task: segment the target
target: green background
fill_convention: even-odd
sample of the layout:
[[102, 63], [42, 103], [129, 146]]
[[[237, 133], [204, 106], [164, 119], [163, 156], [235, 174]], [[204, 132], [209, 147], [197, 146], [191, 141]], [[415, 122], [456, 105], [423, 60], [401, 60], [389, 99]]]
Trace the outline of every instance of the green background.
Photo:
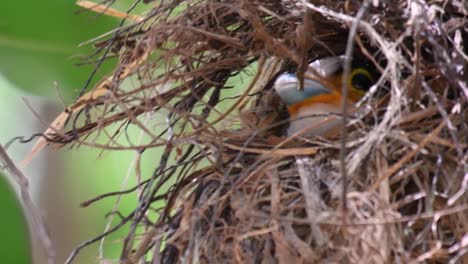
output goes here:
[[[93, 52], [93, 47], [89, 45], [78, 47], [80, 43], [98, 36], [116, 27], [121, 21], [90, 12], [85, 12], [72, 1], [54, 0], [2, 1], [0, 21], [0, 122], [0, 144], [4, 145], [15, 136], [29, 136], [42, 130], [36, 127], [31, 128], [30, 122], [39, 122], [25, 103], [31, 100], [54, 105], [55, 113], [62, 111], [61, 105], [70, 103], [82, 88], [93, 69], [94, 65], [76, 66], [77, 62]], [[47, 221], [53, 220], [52, 234], [60, 237], [70, 247], [101, 233], [106, 223], [104, 216], [114, 205], [116, 198], [107, 199], [87, 208], [78, 207], [81, 202], [102, 193], [118, 190], [129, 169], [129, 165], [135, 156], [134, 152], [101, 152], [90, 148], [80, 147], [71, 151], [67, 148], [50, 152], [46, 162], [42, 160], [33, 161], [25, 174], [31, 178], [35, 170], [50, 172], [57, 175], [30, 180], [33, 197], [40, 197], [38, 204], [50, 205], [46, 214]], [[2, 175], [0, 179], [0, 209], [3, 215], [0, 219], [0, 259], [2, 263], [30, 263], [32, 254], [27, 227], [20, 204], [12, 188], [13, 184], [8, 175]], [[8, 148], [8, 152], [16, 162], [20, 161], [32, 145], [15, 143]], [[83, 251], [76, 263], [96, 263], [98, 254], [96, 246]], [[117, 241], [112, 241], [112, 237], [106, 242], [106, 258], [116, 258], [120, 251]], [[135, 195], [129, 195], [122, 203], [120, 211], [125, 214], [135, 205], [136, 199]], [[113, 69], [112, 62], [104, 65], [99, 71], [90, 87]], [[132, 1], [120, 1], [113, 6], [123, 11], [131, 5]], [[144, 171], [151, 169], [155, 161], [143, 161], [145, 165]], [[130, 175], [127, 187], [132, 187], [135, 183], [134, 176]], [[40, 116], [41, 119], [51, 121], [55, 115]], [[142, 5], [136, 12], [141, 12], [151, 7]], [[54, 231], [58, 224], [63, 225], [59, 231]], [[122, 232], [113, 236], [114, 239], [122, 236]]]

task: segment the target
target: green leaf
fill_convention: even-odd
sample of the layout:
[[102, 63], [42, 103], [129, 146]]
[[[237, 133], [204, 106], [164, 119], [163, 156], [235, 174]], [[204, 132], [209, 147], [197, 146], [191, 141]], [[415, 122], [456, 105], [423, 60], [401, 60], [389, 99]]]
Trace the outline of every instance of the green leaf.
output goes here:
[[3, 175], [0, 175], [0, 212], [2, 212], [2, 216], [0, 222], [0, 234], [2, 234], [0, 238], [0, 254], [2, 263], [13, 263], [17, 264], [26, 263], [31, 263], [31, 252], [28, 237], [27, 225], [20, 205], [16, 197], [15, 193], [10, 186]]
[[[2, 17], [0, 21], [0, 66], [0, 72], [21, 88], [42, 95], [56, 97], [56, 90], [53, 85], [56, 81], [62, 93], [78, 92], [82, 87], [93, 69], [93, 66], [89, 65], [79, 67], [75, 65], [79, 57], [84, 57], [92, 53], [93, 48], [89, 45], [78, 49], [80, 43], [100, 35], [116, 27], [119, 20], [88, 11], [76, 12], [84, 9], [75, 6], [74, 1], [52, 0], [39, 1], [31, 0], [24, 0], [20, 1], [5, 1], [2, 5]], [[96, 78], [95, 82], [111, 69], [111, 65], [107, 65]]]

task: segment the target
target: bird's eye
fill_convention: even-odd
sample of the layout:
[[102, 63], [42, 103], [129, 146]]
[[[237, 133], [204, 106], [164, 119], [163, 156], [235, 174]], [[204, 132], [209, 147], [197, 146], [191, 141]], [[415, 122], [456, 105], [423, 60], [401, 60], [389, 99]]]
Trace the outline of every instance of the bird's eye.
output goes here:
[[368, 71], [363, 68], [356, 68], [358, 69], [354, 69], [351, 73], [350, 80], [351, 87], [364, 92], [369, 90], [370, 88], [374, 83], [373, 79], [371, 75]]

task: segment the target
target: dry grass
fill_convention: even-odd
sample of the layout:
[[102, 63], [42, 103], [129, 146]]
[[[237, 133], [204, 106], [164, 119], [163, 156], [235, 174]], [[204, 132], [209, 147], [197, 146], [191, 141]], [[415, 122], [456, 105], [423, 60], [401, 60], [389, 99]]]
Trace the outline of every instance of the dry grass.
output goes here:
[[[272, 1], [268, 0], [248, 1], [178, 1], [174, 0], [148, 4], [149, 13], [127, 16], [134, 20], [95, 42], [99, 59], [117, 55], [119, 63], [112, 75], [76, 101], [46, 135], [55, 144], [78, 143], [106, 149], [135, 149], [145, 156], [145, 150], [160, 147], [163, 154], [153, 175], [139, 175], [146, 180], [130, 191], [139, 191], [140, 204], [131, 214], [123, 216], [122, 222], [101, 236], [84, 243], [71, 255], [70, 262], [82, 247], [97, 241], [127, 223], [131, 223], [131, 232], [123, 239], [122, 263], [137, 263], [144, 259], [154, 263], [459, 263], [468, 263], [468, 165], [468, 89], [466, 79], [468, 28], [466, 4], [462, 1], [373, 1], [362, 6], [356, 1]], [[371, 60], [381, 75], [376, 86], [360, 103], [361, 111], [348, 119], [347, 133], [331, 138], [286, 138], [281, 136], [287, 123], [284, 109], [272, 88], [273, 79], [283, 71], [297, 69], [298, 75], [311, 59], [345, 53]], [[250, 84], [239, 84], [240, 94], [234, 97], [226, 96], [228, 80], [249, 68], [255, 67]], [[138, 128], [149, 140], [143, 143], [123, 145], [115, 141], [130, 126]], [[156, 129], [144, 122], [143, 114], [156, 112], [162, 128]], [[108, 144], [97, 144], [92, 138], [93, 133], [108, 134]], [[133, 90], [123, 90], [121, 85], [128, 77], [138, 81]], [[69, 120], [71, 130], [60, 132], [65, 120]], [[110, 124], [121, 124], [117, 132], [106, 129]], [[175, 182], [166, 192], [161, 188], [169, 181]], [[157, 220], [148, 216], [153, 209], [159, 213]], [[384, 97], [377, 96], [382, 89], [388, 91]], [[136, 235], [137, 227], [143, 227], [144, 233]], [[164, 208], [154, 206], [164, 200]], [[86, 115], [86, 122], [75, 121]]]

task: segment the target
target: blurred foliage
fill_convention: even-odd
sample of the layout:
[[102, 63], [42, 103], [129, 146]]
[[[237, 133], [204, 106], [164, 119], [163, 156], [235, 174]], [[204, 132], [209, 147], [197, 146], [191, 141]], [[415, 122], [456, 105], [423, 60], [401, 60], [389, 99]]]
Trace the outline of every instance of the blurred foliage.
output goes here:
[[31, 257], [30, 248], [27, 235], [27, 226], [21, 208], [16, 199], [14, 192], [6, 181], [4, 176], [0, 174], [0, 212], [2, 212], [0, 228], [1, 239], [0, 246], [0, 254], [2, 263], [13, 263], [18, 264], [27, 263], [31, 263]]
[[[15, 136], [29, 136], [38, 132], [27, 130], [32, 115], [25, 104], [17, 104], [26, 93], [13, 92], [17, 87], [37, 95], [46, 96], [56, 102], [60, 100], [58, 93], [67, 99], [65, 103], [69, 103], [82, 88], [95, 66], [93, 65], [76, 66], [94, 51], [92, 45], [77, 46], [81, 43], [105, 33], [119, 25], [119, 20], [83, 10], [75, 5], [75, 1], [51, 0], [38, 1], [25, 0], [2, 2], [2, 14], [0, 22], [0, 73], [11, 82], [0, 82], [0, 121], [7, 122], [22, 120], [22, 122], [15, 122], [6, 129], [0, 129], [0, 143], [4, 144]], [[80, 148], [80, 151], [67, 151], [66, 158], [71, 159], [76, 166], [66, 167], [63, 190], [74, 194], [64, 197], [64, 202], [69, 204], [77, 223], [76, 228], [73, 229], [75, 240], [81, 241], [102, 230], [104, 225], [103, 214], [112, 207], [113, 199], [100, 204], [92, 209], [83, 209], [78, 207], [79, 202], [103, 192], [117, 189], [122, 179], [118, 177], [103, 177], [101, 182], [99, 175], [112, 175], [113, 164], [125, 164], [119, 154], [111, 155], [112, 158], [96, 159], [95, 151]], [[3, 216], [0, 222], [1, 233], [3, 239], [0, 243], [0, 255], [3, 263], [30, 263], [27, 229], [21, 213], [21, 208], [15, 198], [14, 193], [7, 182], [0, 180], [0, 208]], [[100, 68], [89, 88], [114, 68], [113, 62], [111, 59]], [[25, 146], [17, 144], [8, 149], [12, 157], [23, 157]], [[120, 1], [119, 8], [128, 8], [132, 1]], [[88, 260], [95, 262], [97, 253], [92, 251]], [[93, 166], [87, 167], [82, 164], [95, 160]], [[110, 251], [118, 252], [118, 248]], [[119, 177], [122, 171], [120, 166]], [[97, 180], [93, 183], [90, 179]], [[81, 177], [85, 173], [86, 177]]]
[[[80, 90], [94, 66], [88, 65], [78, 67], [74, 64], [92, 53], [92, 47], [88, 45], [78, 49], [80, 43], [100, 35], [114, 28], [119, 22], [115, 19], [106, 17], [90, 12], [84, 11], [76, 6], [74, 1], [52, 0], [41, 1], [25, 0], [23, 1], [3, 1], [2, 6], [2, 16], [0, 23], [0, 72], [19, 87], [40, 95], [45, 95], [55, 98], [57, 92], [54, 88], [54, 80], [58, 83], [61, 93], [69, 94]], [[109, 64], [100, 70], [101, 76], [112, 68]], [[99, 80], [99, 76], [94, 81]]]

